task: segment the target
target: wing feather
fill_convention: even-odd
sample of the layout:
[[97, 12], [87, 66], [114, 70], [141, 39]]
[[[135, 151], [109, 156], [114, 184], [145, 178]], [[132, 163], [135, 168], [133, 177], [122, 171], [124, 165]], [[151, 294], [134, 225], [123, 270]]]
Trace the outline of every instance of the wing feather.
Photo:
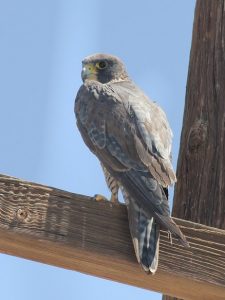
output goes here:
[[[153, 102], [148, 99], [140, 89], [130, 82], [120, 82], [99, 86], [94, 84], [86, 86], [83, 85], [82, 92], [78, 92], [78, 99], [80, 95], [87, 100], [82, 102], [80, 109], [79, 116], [81, 123], [86, 127], [88, 135], [95, 147], [101, 149], [105, 149], [124, 166], [124, 169], [136, 168], [140, 170], [140, 160], [144, 164], [155, 179], [164, 187], [174, 183], [177, 180], [171, 163], [171, 149], [172, 133], [164, 112]], [[101, 104], [101, 110], [106, 112], [100, 114], [99, 110], [95, 109]], [[109, 113], [109, 119], [103, 118]]]
[[124, 82], [117, 86], [117, 92], [123, 100], [122, 101], [127, 112], [132, 118], [136, 126], [133, 135], [134, 135], [135, 145], [138, 155], [141, 160], [148, 168], [150, 172], [161, 185], [165, 187], [176, 182], [176, 177], [171, 162], [171, 154], [172, 132], [171, 130], [165, 114], [161, 108], [155, 103], [149, 100], [145, 94], [133, 84], [129, 82]]
[[[148, 100], [132, 83], [125, 87], [121, 81], [116, 87], [113, 83], [106, 85], [101, 84], [94, 90], [96, 83], [87, 84], [82, 86], [75, 101], [75, 111], [77, 118], [77, 123], [85, 142], [91, 150], [97, 156], [113, 177], [117, 179], [124, 188], [128, 191], [130, 195], [140, 206], [144, 208], [147, 215], [151, 215], [162, 225], [177, 236], [184, 245], [188, 245], [185, 238], [179, 229], [169, 216], [169, 208], [167, 199], [163, 191], [162, 186], [166, 186], [174, 181], [175, 177], [170, 160], [171, 140], [172, 135], [168, 124], [165, 122], [164, 113], [155, 114], [153, 103], [148, 104]], [[90, 91], [88, 84], [92, 86]], [[109, 96], [106, 95], [109, 89]]]

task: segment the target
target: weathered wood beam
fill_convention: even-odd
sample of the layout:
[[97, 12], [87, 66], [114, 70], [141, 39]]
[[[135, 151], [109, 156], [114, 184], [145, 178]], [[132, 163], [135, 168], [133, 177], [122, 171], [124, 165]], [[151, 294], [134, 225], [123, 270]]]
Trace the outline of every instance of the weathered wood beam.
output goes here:
[[159, 268], [156, 275], [152, 276], [146, 275], [136, 261], [129, 232], [126, 207], [122, 205], [113, 205], [109, 202], [96, 202], [90, 197], [74, 194], [49, 187], [27, 182], [0, 174], [0, 252], [57, 266], [143, 288], [157, 291], [187, 299], [224, 299], [225, 291], [225, 231], [177, 219], [176, 220], [190, 243], [191, 249], [185, 249], [174, 239], [171, 246], [166, 232], [162, 231], [160, 243], [160, 255]]

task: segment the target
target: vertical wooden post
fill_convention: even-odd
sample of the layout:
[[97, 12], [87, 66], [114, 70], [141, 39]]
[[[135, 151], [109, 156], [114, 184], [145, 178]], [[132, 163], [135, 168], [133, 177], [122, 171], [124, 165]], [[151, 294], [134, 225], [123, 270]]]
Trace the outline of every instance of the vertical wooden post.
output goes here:
[[[173, 208], [173, 216], [215, 227], [225, 229], [225, 0], [197, 0], [196, 6], [188, 77], [187, 84], [185, 108], [177, 172], [178, 180], [175, 190], [175, 194]], [[163, 300], [173, 300], [178, 299], [173, 297], [163, 296]]]

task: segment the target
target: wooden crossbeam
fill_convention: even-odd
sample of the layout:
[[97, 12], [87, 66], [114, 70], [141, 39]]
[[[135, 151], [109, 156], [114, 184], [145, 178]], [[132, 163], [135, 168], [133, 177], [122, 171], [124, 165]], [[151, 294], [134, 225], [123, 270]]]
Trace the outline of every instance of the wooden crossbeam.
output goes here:
[[146, 275], [137, 262], [135, 256], [129, 232], [126, 207], [122, 205], [114, 205], [109, 202], [96, 202], [93, 198], [67, 192], [41, 185], [27, 182], [11, 177], [0, 175], [0, 252], [57, 266], [131, 285], [164, 293], [186, 299], [225, 299], [225, 231], [182, 220], [176, 219], [177, 223], [181, 228], [191, 245], [191, 249], [184, 249], [174, 238], [171, 246], [166, 232], [161, 230], [159, 268], [155, 276]]

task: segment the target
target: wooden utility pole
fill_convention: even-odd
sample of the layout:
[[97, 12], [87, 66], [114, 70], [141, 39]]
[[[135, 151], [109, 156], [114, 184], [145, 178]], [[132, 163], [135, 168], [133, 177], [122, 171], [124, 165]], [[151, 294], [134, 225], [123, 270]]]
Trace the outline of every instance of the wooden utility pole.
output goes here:
[[[225, 229], [225, 0], [198, 0], [196, 4], [194, 25], [188, 77], [187, 84], [185, 109], [181, 139], [177, 173], [178, 181], [175, 189], [175, 193], [173, 211], [173, 216], [214, 227]], [[178, 299], [164, 296], [164, 300], [173, 300]]]

